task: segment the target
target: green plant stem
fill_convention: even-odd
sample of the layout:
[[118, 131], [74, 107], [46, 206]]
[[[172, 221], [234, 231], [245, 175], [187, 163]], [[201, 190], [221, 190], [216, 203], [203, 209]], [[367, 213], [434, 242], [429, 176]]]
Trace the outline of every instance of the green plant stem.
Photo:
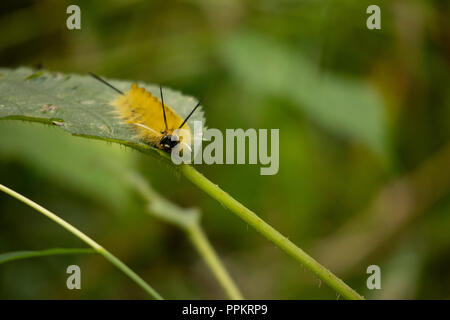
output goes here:
[[288, 254], [294, 258], [315, 274], [324, 282], [345, 298], [355, 300], [365, 299], [336, 276], [275, 229], [259, 217], [252, 211], [247, 208], [199, 172], [194, 167], [187, 165], [181, 165], [180, 170], [184, 176], [194, 184], [223, 205], [239, 217]]
[[211, 270], [227, 294], [231, 299], [238, 300], [242, 300], [243, 297], [240, 291], [233, 281], [229, 274], [221, 262], [215, 251], [208, 240], [207, 237], [198, 223], [194, 223], [189, 226], [186, 231], [193, 245], [197, 250]]
[[0, 185], [0, 190], [33, 208], [64, 228], [76, 236], [94, 249], [98, 253], [105, 257], [110, 262], [135, 282], [151, 296], [159, 300], [164, 299], [159, 294], [138, 275], [116, 257], [92, 239], [76, 228], [67, 222], [48, 210], [33, 201], [1, 184]]
[[187, 235], [192, 244], [209, 268], [230, 299], [237, 300], [242, 300], [243, 296], [218, 256], [202, 228], [200, 222], [200, 212], [196, 209], [187, 209], [181, 208], [170, 202], [155, 191], [145, 179], [138, 174], [133, 172], [129, 172], [122, 175], [127, 182], [149, 202], [148, 211], [151, 215], [160, 219], [168, 223], [176, 226], [183, 230]]
[[0, 264], [7, 262], [23, 259], [38, 257], [57, 255], [83, 254], [97, 253], [94, 249], [87, 248], [54, 248], [50, 249], [33, 251], [21, 251], [11, 252], [0, 254]]

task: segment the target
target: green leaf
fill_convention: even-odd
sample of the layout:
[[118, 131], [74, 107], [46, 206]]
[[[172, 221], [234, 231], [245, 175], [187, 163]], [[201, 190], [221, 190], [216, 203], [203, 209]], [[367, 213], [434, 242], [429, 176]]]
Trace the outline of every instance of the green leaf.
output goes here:
[[241, 32], [224, 40], [222, 51], [222, 58], [239, 86], [246, 86], [260, 95], [278, 95], [286, 98], [296, 105], [313, 120], [334, 133], [352, 140], [365, 144], [377, 153], [382, 154], [386, 152], [385, 135], [385, 121], [381, 99], [375, 90], [361, 80], [350, 78], [346, 78], [325, 72], [321, 72], [319, 68], [305, 58], [302, 54], [267, 37], [252, 33]]
[[[89, 76], [69, 75], [44, 71], [37, 71], [27, 68], [20, 68], [15, 70], [7, 69], [0, 69], [0, 119], [15, 119], [47, 123], [58, 127], [75, 135], [115, 142], [131, 146], [141, 150], [156, 149], [144, 144], [136, 138], [131, 128], [115, 117], [112, 112], [113, 108], [108, 104], [118, 95], [113, 90]], [[182, 117], [186, 117], [198, 101], [171, 89], [163, 88], [165, 103], [170, 106]], [[122, 91], [128, 91], [133, 82], [106, 79]], [[198, 109], [187, 123], [193, 128], [193, 121], [198, 120], [204, 122], [203, 111]], [[138, 83], [154, 95], [159, 97], [159, 86], [142, 83]]]
[[87, 248], [55, 248], [51, 249], [42, 250], [34, 251], [19, 251], [11, 252], [0, 254], [0, 264], [16, 260], [30, 258], [46, 256], [58, 255], [75, 254], [86, 254], [97, 253], [93, 249]]

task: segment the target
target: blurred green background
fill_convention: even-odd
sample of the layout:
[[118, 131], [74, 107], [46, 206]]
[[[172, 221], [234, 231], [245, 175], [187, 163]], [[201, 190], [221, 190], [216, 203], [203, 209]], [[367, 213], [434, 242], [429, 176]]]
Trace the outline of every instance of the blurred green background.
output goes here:
[[[40, 66], [53, 71], [84, 74], [91, 71], [107, 77], [157, 83], [203, 99], [208, 128], [280, 128], [280, 171], [274, 176], [259, 176], [259, 165], [199, 165], [197, 169], [259, 215], [369, 299], [450, 299], [450, 39], [449, 1], [368, 1], [362, 0], [282, 1], [196, 0], [164, 1], [3, 1], [0, 5], [0, 67]], [[181, 231], [144, 213], [144, 202], [118, 178], [104, 168], [102, 158], [140, 171], [162, 195], [183, 207], [199, 207], [206, 233], [247, 299], [335, 299], [340, 298], [304, 268], [171, 169], [149, 157], [125, 147], [74, 137], [56, 128], [10, 120], [0, 122], [0, 182], [45, 206], [87, 233], [119, 257], [165, 297], [172, 299], [207, 299], [226, 298], [222, 290]], [[99, 255], [45, 257], [0, 264], [0, 299], [146, 299], [145, 293]], [[2, 193], [0, 197], [0, 252], [84, 246], [78, 239], [19, 202]], [[67, 290], [65, 269], [70, 264], [78, 264], [82, 269], [82, 290]], [[373, 263], [382, 267], [382, 290], [368, 290], [366, 268]], [[66, 29], [66, 7], [72, 3], [81, 7], [81, 30]], [[380, 5], [382, 30], [368, 30], [366, 8], [371, 4]]]

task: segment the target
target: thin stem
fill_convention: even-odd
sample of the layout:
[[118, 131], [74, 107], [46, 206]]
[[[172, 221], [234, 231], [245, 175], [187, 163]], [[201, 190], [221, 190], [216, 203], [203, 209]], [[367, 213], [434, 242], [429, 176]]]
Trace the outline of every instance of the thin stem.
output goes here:
[[34, 251], [21, 251], [11, 252], [0, 254], [0, 264], [7, 262], [23, 259], [48, 256], [59, 255], [81, 254], [85, 254], [96, 253], [96, 251], [92, 249], [88, 248], [53, 248], [51, 249], [40, 250]]
[[150, 214], [168, 223], [176, 226], [183, 230], [187, 234], [189, 239], [209, 268], [230, 299], [237, 300], [242, 300], [243, 296], [218, 256], [202, 228], [200, 222], [200, 212], [196, 209], [187, 209], [181, 208], [170, 202], [152, 189], [148, 182], [138, 174], [133, 171], [123, 175], [126, 181], [148, 201], [148, 209]]
[[181, 165], [180, 170], [189, 180], [213, 198], [218, 201], [239, 217], [288, 254], [294, 258], [319, 277], [323, 281], [337, 292], [347, 299], [360, 300], [365, 299], [336, 276], [275, 229], [259, 217], [252, 211], [247, 208], [200, 173], [194, 167], [187, 165]]
[[190, 225], [186, 230], [189, 237], [193, 245], [197, 250], [211, 270], [231, 300], [242, 300], [243, 297], [240, 291], [221, 262], [214, 249], [208, 240], [205, 234], [202, 229], [198, 223], [195, 223]]
[[33, 208], [61, 226], [76, 236], [94, 249], [98, 253], [105, 257], [110, 262], [134, 281], [150, 295], [156, 299], [160, 300], [164, 299], [158, 293], [139, 276], [116, 257], [92, 239], [76, 228], [67, 222], [48, 210], [38, 204], [16, 192], [1, 184], [0, 185], [0, 190]]

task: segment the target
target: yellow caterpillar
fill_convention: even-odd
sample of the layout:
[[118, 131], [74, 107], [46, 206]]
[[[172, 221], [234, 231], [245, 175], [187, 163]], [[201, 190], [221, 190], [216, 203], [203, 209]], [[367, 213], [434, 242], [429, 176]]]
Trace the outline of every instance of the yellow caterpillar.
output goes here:
[[168, 106], [164, 105], [164, 102], [161, 85], [160, 87], [161, 101], [150, 93], [136, 84], [132, 84], [129, 91], [123, 92], [113, 86], [95, 74], [90, 73], [93, 77], [111, 88], [121, 95], [109, 104], [115, 107], [115, 112], [119, 118], [129, 125], [133, 125], [138, 136], [142, 140], [146, 143], [168, 152], [178, 144], [182, 144], [181, 148], [186, 147], [190, 149], [192, 134], [187, 121], [200, 104], [200, 100], [187, 117], [183, 120], [173, 109]]

